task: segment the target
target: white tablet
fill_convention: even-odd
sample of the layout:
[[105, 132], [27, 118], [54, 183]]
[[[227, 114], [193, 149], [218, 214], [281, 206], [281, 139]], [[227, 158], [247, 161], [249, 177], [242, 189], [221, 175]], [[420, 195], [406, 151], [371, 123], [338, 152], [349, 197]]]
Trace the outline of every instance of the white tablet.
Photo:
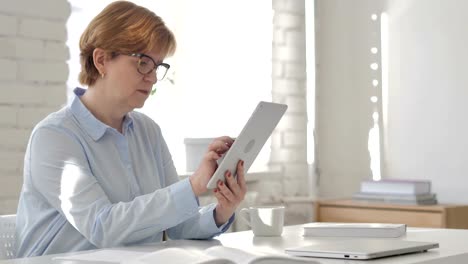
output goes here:
[[207, 189], [213, 189], [217, 187], [218, 180], [224, 181], [224, 173], [228, 170], [235, 176], [237, 176], [237, 164], [240, 160], [244, 160], [244, 173], [246, 173], [256, 158], [265, 143], [270, 136], [285, 112], [287, 108], [287, 105], [260, 101], [253, 113], [239, 135], [235, 140], [233, 144], [228, 151], [218, 162], [218, 167], [214, 174], [207, 185]]

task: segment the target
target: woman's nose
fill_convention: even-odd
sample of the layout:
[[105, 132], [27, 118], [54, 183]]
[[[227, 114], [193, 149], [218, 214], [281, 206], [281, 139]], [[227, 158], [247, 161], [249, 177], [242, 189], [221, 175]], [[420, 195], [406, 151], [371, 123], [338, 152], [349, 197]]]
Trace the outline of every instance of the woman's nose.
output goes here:
[[153, 71], [147, 74], [146, 73], [144, 77], [145, 81], [146, 81], [150, 82], [154, 84], [157, 82], [156, 71]]

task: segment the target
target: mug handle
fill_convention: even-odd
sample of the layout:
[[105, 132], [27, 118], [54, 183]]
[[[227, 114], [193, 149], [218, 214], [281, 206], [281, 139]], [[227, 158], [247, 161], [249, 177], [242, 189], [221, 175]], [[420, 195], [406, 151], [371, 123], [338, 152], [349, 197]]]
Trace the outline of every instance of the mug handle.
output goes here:
[[249, 218], [250, 220], [250, 212], [248, 208], [244, 208], [239, 211], [239, 218], [243, 220], [243, 222], [245, 222], [250, 228], [251, 226], [251, 224]]

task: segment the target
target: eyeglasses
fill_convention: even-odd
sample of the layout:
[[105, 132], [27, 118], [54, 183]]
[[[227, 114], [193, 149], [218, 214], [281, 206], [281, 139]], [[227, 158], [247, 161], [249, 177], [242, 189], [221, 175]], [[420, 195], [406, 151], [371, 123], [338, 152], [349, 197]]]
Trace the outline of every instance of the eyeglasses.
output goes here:
[[170, 67], [170, 65], [166, 63], [156, 63], [150, 56], [140, 53], [133, 53], [131, 54], [124, 54], [126, 55], [138, 58], [137, 69], [139, 73], [145, 75], [151, 73], [155, 69], [157, 81], [158, 80], [159, 81], [163, 80], [166, 75], [168, 70]]

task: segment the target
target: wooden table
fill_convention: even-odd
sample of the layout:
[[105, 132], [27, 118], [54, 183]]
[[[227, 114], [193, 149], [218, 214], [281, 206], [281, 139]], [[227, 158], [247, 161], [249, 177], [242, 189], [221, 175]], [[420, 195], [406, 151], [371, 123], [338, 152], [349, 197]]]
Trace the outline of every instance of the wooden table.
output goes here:
[[407, 205], [383, 203], [376, 202], [356, 201], [349, 199], [340, 199], [336, 200], [323, 200], [315, 202], [315, 219], [319, 222], [357, 222], [402, 223], [414, 227], [452, 228], [468, 229], [468, 205], [449, 205], [445, 204], [435, 205]]

